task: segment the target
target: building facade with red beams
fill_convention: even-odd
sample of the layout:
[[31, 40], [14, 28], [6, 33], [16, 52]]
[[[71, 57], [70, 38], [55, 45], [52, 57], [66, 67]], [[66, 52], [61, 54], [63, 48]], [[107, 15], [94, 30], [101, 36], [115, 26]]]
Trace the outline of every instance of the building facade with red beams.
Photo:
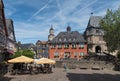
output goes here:
[[71, 31], [71, 27], [69, 26], [68, 25], [67, 30], [66, 32], [61, 32], [50, 41], [49, 42], [49, 57], [52, 59], [60, 60], [61, 59], [73, 59], [71, 58], [79, 59], [84, 58], [82, 57], [87, 56], [87, 43], [82, 34], [81, 34], [77, 31]]

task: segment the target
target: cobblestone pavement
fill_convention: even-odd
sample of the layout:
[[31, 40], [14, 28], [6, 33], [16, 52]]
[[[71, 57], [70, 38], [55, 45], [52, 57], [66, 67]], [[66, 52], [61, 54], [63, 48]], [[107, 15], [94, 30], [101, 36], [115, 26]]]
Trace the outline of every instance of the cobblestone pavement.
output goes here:
[[55, 68], [54, 70], [53, 68], [53, 73], [47, 74], [41, 74], [43, 73], [31, 75], [29, 74], [15, 75], [11, 75], [7, 74], [3, 77], [5, 78], [0, 79], [0, 81], [120, 81], [120, 72], [115, 71], [101, 70], [89, 70], [73, 69], [69, 69], [68, 72], [64, 71], [64, 69], [62, 68]]

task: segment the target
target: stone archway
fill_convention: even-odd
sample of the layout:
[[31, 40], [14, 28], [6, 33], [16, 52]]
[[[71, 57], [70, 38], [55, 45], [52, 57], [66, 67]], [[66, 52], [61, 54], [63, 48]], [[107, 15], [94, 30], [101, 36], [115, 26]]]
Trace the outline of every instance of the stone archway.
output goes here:
[[100, 46], [96, 46], [95, 49], [96, 54], [97, 53], [101, 53], [101, 47]]

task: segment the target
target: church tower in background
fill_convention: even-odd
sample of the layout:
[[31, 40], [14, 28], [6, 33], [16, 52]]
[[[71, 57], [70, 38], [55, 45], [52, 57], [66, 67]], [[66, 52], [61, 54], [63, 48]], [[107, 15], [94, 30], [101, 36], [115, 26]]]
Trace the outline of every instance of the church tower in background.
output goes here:
[[54, 30], [52, 24], [51, 27], [49, 31], [48, 40], [49, 41], [50, 41], [55, 37], [54, 34]]

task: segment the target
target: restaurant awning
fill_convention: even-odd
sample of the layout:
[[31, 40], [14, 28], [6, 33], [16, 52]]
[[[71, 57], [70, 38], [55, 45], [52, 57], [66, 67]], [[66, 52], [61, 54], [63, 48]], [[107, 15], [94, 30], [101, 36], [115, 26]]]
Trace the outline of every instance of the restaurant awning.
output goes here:
[[27, 57], [22, 55], [22, 56], [14, 58], [10, 60], [7, 61], [10, 63], [29, 63], [34, 61], [34, 59]]
[[36, 61], [36, 64], [55, 64], [56, 62], [56, 61], [46, 58], [41, 58], [40, 60]]

